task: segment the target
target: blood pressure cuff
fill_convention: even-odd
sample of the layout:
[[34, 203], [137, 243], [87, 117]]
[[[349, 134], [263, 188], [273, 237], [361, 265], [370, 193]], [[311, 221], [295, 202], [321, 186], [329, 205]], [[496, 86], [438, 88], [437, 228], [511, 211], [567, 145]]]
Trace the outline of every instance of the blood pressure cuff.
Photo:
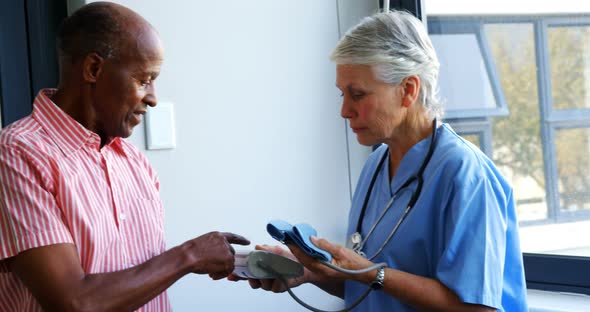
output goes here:
[[317, 232], [313, 227], [308, 224], [303, 223], [294, 225], [294, 226], [282, 220], [272, 220], [267, 225], [267, 231], [273, 238], [285, 244], [293, 244], [310, 256], [316, 259], [331, 262], [332, 257], [331, 254], [319, 248], [312, 243], [310, 239], [311, 236], [317, 236]]

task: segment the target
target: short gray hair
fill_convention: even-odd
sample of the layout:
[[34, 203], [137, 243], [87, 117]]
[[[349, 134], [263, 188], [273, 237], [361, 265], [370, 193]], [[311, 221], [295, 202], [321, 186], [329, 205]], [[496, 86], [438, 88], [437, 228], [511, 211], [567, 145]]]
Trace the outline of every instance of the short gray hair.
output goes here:
[[348, 31], [340, 41], [332, 53], [331, 58], [336, 64], [346, 64], [369, 65], [375, 73], [377, 78], [387, 83], [398, 84], [405, 78], [412, 75], [417, 75], [421, 81], [419, 93], [419, 100], [429, 114], [431, 118], [442, 116], [442, 106], [438, 96], [438, 77], [440, 64], [424, 24], [409, 13], [401, 11], [391, 11], [386, 13], [379, 13], [365, 18], [357, 25]]

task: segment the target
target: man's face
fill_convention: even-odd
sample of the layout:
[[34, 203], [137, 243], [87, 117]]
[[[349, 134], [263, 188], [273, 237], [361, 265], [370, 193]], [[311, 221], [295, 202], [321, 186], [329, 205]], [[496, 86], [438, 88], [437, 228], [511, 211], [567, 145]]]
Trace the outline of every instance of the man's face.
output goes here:
[[105, 60], [100, 77], [97, 81], [94, 92], [95, 129], [102, 138], [128, 137], [132, 134], [133, 128], [141, 122], [141, 117], [146, 111], [148, 106], [154, 107], [157, 103], [155, 88], [155, 81], [160, 71], [160, 67], [163, 61], [163, 50], [158, 35], [151, 29], [147, 28], [138, 32], [137, 36], [129, 39], [124, 43], [118, 57], [113, 60]]

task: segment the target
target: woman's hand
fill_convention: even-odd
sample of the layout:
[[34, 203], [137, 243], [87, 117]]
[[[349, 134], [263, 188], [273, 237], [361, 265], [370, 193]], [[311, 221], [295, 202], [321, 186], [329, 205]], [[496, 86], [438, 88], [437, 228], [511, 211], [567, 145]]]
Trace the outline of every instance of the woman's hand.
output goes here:
[[[376, 272], [370, 272], [363, 274], [348, 274], [339, 272], [332, 269], [306, 254], [294, 245], [287, 245], [293, 254], [307, 269], [316, 274], [316, 280], [330, 281], [352, 279], [364, 283], [368, 283], [373, 280]], [[354, 270], [364, 269], [375, 264], [363, 257], [352, 250], [339, 245], [333, 244], [326, 240], [311, 237], [311, 240], [317, 247], [326, 251], [332, 255], [332, 264], [345, 269]]]

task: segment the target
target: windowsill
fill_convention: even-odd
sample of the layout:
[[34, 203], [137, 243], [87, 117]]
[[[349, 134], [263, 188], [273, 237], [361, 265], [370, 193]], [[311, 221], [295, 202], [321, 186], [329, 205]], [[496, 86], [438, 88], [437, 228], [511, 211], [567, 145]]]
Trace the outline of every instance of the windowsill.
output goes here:
[[590, 221], [573, 222], [552, 224], [529, 226], [521, 226], [519, 230], [520, 240], [523, 252], [532, 253], [580, 256], [590, 256], [590, 245], [587, 239], [590, 235]]
[[583, 312], [588, 311], [588, 307], [590, 307], [590, 296], [581, 294], [557, 292], [544, 291], [532, 289], [528, 289], [527, 294], [528, 303], [530, 312]]

